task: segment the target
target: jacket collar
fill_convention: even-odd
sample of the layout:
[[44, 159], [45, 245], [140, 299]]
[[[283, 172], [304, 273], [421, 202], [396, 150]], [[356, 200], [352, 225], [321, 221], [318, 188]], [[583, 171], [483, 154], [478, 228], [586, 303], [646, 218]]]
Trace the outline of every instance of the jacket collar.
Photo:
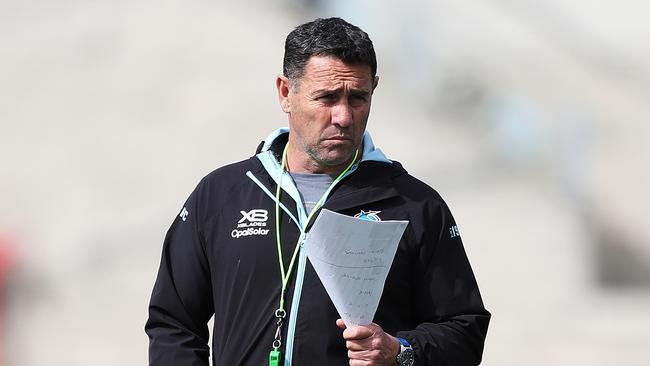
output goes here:
[[[323, 207], [334, 211], [338, 211], [390, 198], [399, 195], [392, 182], [395, 177], [406, 173], [399, 162], [389, 160], [381, 150], [375, 147], [370, 135], [366, 130], [363, 140], [363, 153], [362, 160], [352, 169], [350, 174], [334, 189], [330, 197]], [[277, 178], [280, 173], [280, 157], [288, 139], [288, 128], [282, 128], [273, 132], [258, 146], [257, 153], [251, 160], [256, 160], [257, 171], [265, 171], [268, 175], [268, 184], [277, 183]], [[287, 179], [283, 181], [283, 190], [297, 202], [301, 202], [300, 196], [291, 179]]]

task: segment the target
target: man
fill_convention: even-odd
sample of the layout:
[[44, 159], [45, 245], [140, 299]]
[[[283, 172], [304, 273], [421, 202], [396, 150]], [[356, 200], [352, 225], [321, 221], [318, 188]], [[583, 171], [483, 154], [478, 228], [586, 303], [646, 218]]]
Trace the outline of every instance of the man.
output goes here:
[[[387, 159], [365, 131], [374, 89], [378, 86], [375, 52], [367, 33], [337, 17], [303, 24], [287, 35], [283, 71], [276, 81], [281, 108], [288, 116], [289, 128], [276, 130], [259, 147], [255, 157], [220, 168], [205, 177], [193, 192], [166, 235], [159, 272], [152, 295], [146, 329], [150, 339], [150, 365], [208, 365], [208, 319], [214, 314], [212, 352], [215, 365], [461, 365], [479, 365], [490, 316], [483, 305], [454, 220], [446, 204], [434, 190], [409, 175], [398, 162]], [[345, 327], [300, 245], [321, 207], [350, 216], [380, 220], [410, 220], [399, 245], [372, 325]]]

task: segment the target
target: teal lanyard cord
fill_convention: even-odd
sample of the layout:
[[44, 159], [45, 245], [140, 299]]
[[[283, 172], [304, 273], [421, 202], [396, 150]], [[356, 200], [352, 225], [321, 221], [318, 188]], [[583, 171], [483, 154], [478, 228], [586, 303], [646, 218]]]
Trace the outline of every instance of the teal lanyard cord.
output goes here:
[[332, 190], [348, 172], [355, 163], [359, 152], [357, 148], [354, 157], [350, 163], [338, 176], [332, 183], [315, 205], [309, 214], [306, 221], [300, 230], [300, 234], [293, 253], [288, 269], [285, 271], [281, 245], [280, 224], [280, 197], [283, 177], [285, 172], [287, 158], [288, 142], [283, 151], [279, 178], [275, 196], [276, 236], [277, 249], [282, 280], [282, 288], [279, 306], [275, 313], [277, 320], [277, 329], [275, 334], [275, 338], [269, 360], [269, 365], [274, 366], [279, 365], [281, 355], [279, 351], [281, 344], [281, 329], [283, 320], [286, 316], [286, 311], [284, 308], [284, 301], [286, 289], [305, 234], [305, 228], [319, 209], [324, 203]]

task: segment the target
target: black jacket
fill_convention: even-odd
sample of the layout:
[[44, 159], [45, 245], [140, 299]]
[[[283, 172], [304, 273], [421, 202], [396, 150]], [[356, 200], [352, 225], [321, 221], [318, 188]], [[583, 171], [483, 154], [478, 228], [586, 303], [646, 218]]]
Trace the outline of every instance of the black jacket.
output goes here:
[[[171, 226], [165, 239], [160, 267], [149, 307], [149, 318], [145, 328], [150, 338], [150, 366], [208, 365], [208, 320], [214, 315], [212, 351], [214, 365], [266, 365], [276, 329], [274, 312], [278, 305], [281, 287], [275, 236], [275, 201], [251, 177], [255, 178], [271, 192], [275, 192], [276, 183], [258, 157], [253, 158], [217, 169], [200, 182]], [[390, 334], [407, 339], [415, 350], [415, 365], [476, 365], [480, 363], [490, 315], [483, 306], [479, 291], [454, 221], [448, 207], [436, 191], [408, 174], [398, 162], [364, 161], [332, 191], [323, 208], [348, 215], [377, 210], [382, 220], [410, 220], [397, 250], [374, 321]], [[294, 337], [287, 338], [288, 325], [284, 327], [282, 352], [286, 343], [292, 343], [292, 365], [349, 365], [345, 343], [335, 321], [339, 316], [310, 263], [303, 259], [303, 275], [299, 276], [300, 269], [294, 270], [286, 296], [286, 304], [296, 303]], [[281, 232], [285, 267], [289, 262], [299, 235], [298, 225], [284, 212], [281, 216]], [[297, 218], [296, 204], [288, 194], [283, 194], [281, 201]], [[299, 301], [293, 301], [296, 281], [303, 282], [297, 292]], [[274, 144], [282, 145], [282, 137]]]

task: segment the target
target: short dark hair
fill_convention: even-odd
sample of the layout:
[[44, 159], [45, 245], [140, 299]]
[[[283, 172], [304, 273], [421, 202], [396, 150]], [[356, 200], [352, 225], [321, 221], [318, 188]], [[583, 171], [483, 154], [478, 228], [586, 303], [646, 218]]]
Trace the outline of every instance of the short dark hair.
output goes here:
[[377, 67], [376, 56], [372, 42], [366, 32], [340, 18], [333, 17], [324, 19], [320, 18], [298, 26], [286, 37], [283, 65], [283, 74], [293, 82], [303, 76], [305, 66], [312, 56], [331, 56], [351, 64], [363, 64], [371, 67], [371, 78], [375, 78]]

